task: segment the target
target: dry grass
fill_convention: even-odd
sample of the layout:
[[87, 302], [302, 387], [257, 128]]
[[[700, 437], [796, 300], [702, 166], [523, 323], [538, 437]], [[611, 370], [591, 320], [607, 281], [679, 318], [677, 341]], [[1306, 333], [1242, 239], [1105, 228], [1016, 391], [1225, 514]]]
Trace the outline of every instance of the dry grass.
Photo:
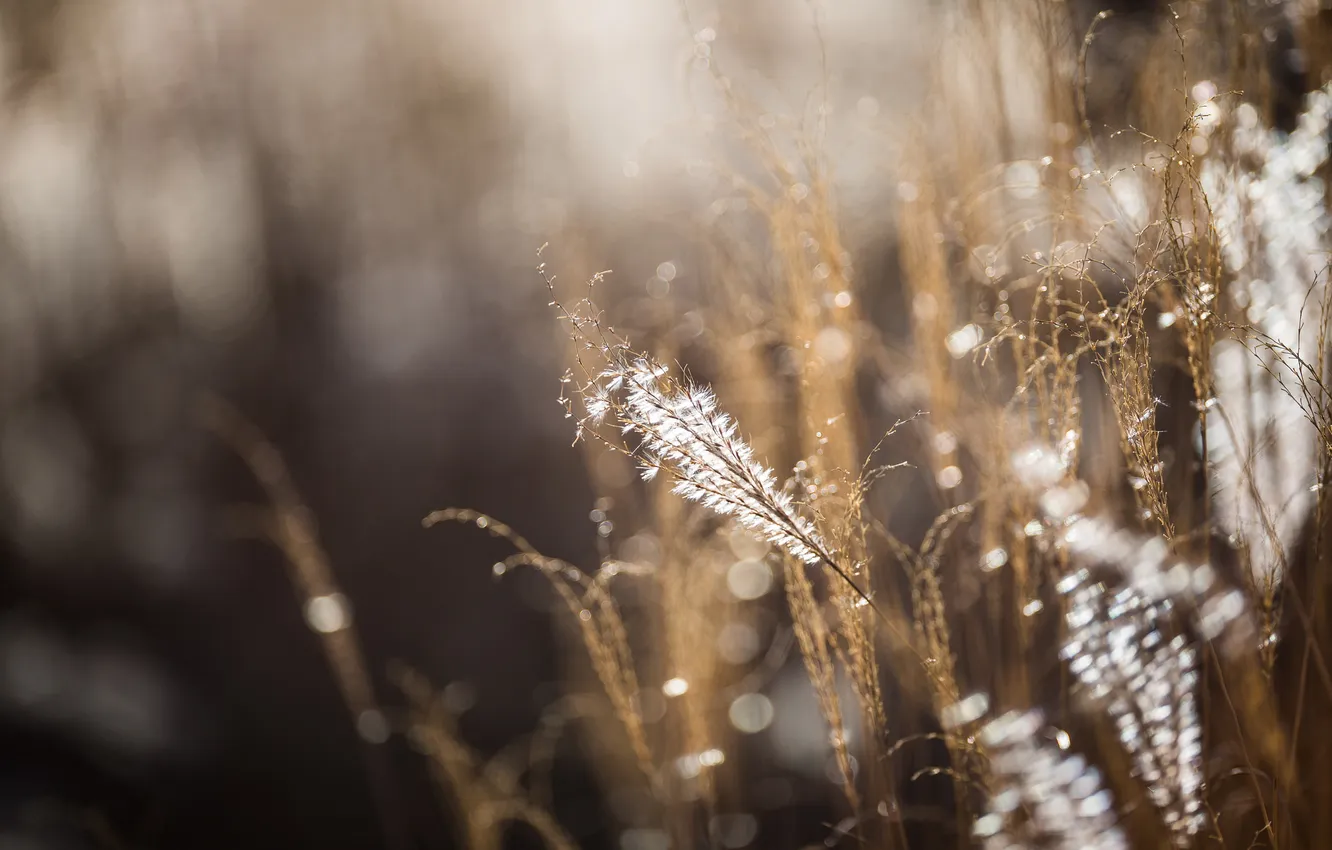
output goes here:
[[[781, 572], [791, 630], [824, 720], [844, 821], [829, 840], [904, 848], [918, 834], [921, 846], [1311, 848], [1329, 846], [1331, 678], [1326, 670], [1326, 474], [1332, 454], [1326, 363], [1326, 94], [1311, 99], [1304, 135], [1270, 136], [1261, 73], [1220, 64], [1195, 7], [1160, 24], [1158, 75], [1135, 88], [1145, 126], [1104, 128], [1089, 110], [1090, 56], [1115, 20], [1101, 15], [1081, 38], [1061, 2], [1027, 1], [960, 10], [937, 70], [937, 91], [912, 138], [897, 139], [904, 190], [895, 218], [910, 344], [899, 345], [864, 310], [897, 282], [861, 277], [843, 239], [817, 102], [814, 120], [781, 126], [762, 117], [712, 61], [705, 67], [747, 165], [728, 165], [742, 207], [701, 236], [709, 287], [694, 304], [671, 303], [639, 349], [607, 320], [622, 302], [612, 278], [593, 276], [582, 293], [541, 268], [572, 362], [561, 397], [595, 483], [617, 512], [599, 563], [585, 569], [543, 555], [496, 518], [453, 508], [426, 519], [471, 524], [514, 545], [495, 573], [526, 566], [542, 572], [565, 607], [618, 725], [592, 724], [661, 804], [661, 829], [678, 846], [727, 843], [697, 824], [750, 805], [727, 710], [763, 684], [717, 658], [721, 623], [745, 623], [760, 603], [725, 598], [723, 575], [741, 543]], [[554, 848], [569, 841], [515, 780], [486, 776], [412, 675], [413, 726], [459, 801], [469, 846], [494, 847], [496, 822], [524, 819]], [[277, 506], [262, 526], [286, 552], [306, 597], [333, 592], [294, 498], [253, 436], [235, 440]], [[903, 787], [933, 774], [952, 777], [951, 817], [911, 824]], [[328, 645], [352, 712], [376, 710], [354, 655]], [[662, 329], [686, 310], [699, 311], [714, 332], [686, 352]], [[945, 758], [912, 771], [900, 766], [904, 747], [942, 741]], [[615, 596], [620, 582], [634, 581], [642, 617], [630, 617]], [[668, 697], [664, 721], [644, 716], [647, 693]], [[938, 518], [922, 526], [903, 508], [932, 502]], [[660, 544], [650, 558], [626, 544], [644, 533]], [[676, 364], [695, 359], [717, 392]], [[993, 78], [995, 95], [976, 105], [978, 80]], [[1030, 96], [1019, 122], [1012, 91]], [[1242, 46], [1243, 19], [1229, 31]]]

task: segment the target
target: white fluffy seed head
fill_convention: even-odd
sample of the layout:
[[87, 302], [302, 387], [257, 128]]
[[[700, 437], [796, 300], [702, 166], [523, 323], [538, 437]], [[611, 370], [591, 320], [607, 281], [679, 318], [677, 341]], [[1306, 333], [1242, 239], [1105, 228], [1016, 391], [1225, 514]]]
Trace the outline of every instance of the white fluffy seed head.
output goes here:
[[732, 519], [805, 564], [815, 564], [826, 558], [829, 550], [810, 520], [800, 515], [792, 497], [778, 488], [775, 472], [755, 459], [753, 449], [740, 435], [735, 420], [719, 408], [716, 396], [709, 388], [671, 378], [668, 367], [649, 358], [628, 352], [616, 352], [615, 362], [582, 392], [589, 419], [596, 423], [612, 413], [620, 420], [623, 434], [639, 439], [634, 451], [638, 458], [641, 478], [653, 481], [664, 468], [673, 479], [673, 492]]

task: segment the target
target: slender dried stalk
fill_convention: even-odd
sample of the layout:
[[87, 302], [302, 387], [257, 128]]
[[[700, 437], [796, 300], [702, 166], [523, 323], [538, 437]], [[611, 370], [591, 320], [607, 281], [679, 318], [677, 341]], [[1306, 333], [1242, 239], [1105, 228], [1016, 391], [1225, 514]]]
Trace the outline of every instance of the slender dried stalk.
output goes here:
[[500, 850], [504, 845], [504, 827], [514, 823], [524, 823], [534, 830], [547, 850], [575, 850], [577, 844], [548, 812], [527, 799], [513, 777], [483, 767], [478, 756], [459, 739], [453, 719], [440, 700], [436, 699], [424, 677], [409, 669], [398, 670], [395, 678], [411, 704], [411, 734], [414, 742], [430, 759], [438, 782], [454, 805], [454, 811], [463, 829], [465, 846], [474, 850]]
[[444, 509], [430, 514], [422, 522], [427, 527], [446, 522], [474, 525], [512, 544], [519, 552], [496, 564], [495, 573], [502, 575], [512, 569], [525, 566], [536, 568], [546, 577], [576, 622], [589, 658], [624, 729], [636, 762], [649, 781], [655, 781], [656, 774], [653, 757], [649, 748], [637, 699], [639, 688], [626, 630], [617, 605], [604, 582], [593, 580], [569, 563], [542, 555], [507, 525], [487, 515], [465, 509]]
[[381, 747], [392, 731], [375, 693], [361, 643], [351, 618], [349, 602], [336, 579], [316, 533], [312, 516], [297, 490], [278, 451], [254, 425], [223, 399], [211, 395], [201, 398], [198, 409], [201, 422], [240, 457], [263, 489], [269, 504], [237, 515], [243, 522], [236, 530], [263, 538], [282, 552], [308, 623], [316, 633], [345, 704], [363, 742], [368, 745], [366, 755], [381, 821], [390, 845], [402, 848], [407, 842], [397, 808], [394, 781]]

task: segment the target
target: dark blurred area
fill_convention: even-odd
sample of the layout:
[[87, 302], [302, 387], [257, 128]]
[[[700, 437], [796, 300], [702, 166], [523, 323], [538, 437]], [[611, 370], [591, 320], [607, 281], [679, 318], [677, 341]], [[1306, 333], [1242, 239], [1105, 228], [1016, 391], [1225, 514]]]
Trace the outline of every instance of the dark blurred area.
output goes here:
[[[696, 57], [675, 3], [304, 0], [109, 0], [105, 2], [0, 2], [0, 706], [0, 848], [453, 847], [459, 840], [424, 759], [398, 734], [379, 745], [360, 739], [276, 548], [228, 533], [227, 510], [263, 497], [241, 461], [196, 421], [201, 393], [227, 398], [279, 448], [313, 516], [334, 573], [348, 596], [380, 698], [394, 705], [393, 662], [411, 664], [462, 707], [461, 737], [485, 754], [529, 734], [562, 691], [564, 664], [548, 594], [535, 579], [495, 580], [489, 566], [508, 550], [473, 529], [421, 527], [430, 510], [458, 504], [504, 518], [546, 554], [595, 563], [594, 495], [556, 398], [563, 350], [534, 268], [541, 243], [579, 232], [591, 264], [634, 286], [682, 250], [681, 213], [706, 204], [713, 184], [678, 165], [709, 156], [708, 141], [666, 131], [691, 117], [693, 102], [677, 71]], [[864, 114], [901, 115], [917, 95], [930, 13], [900, 0], [830, 9], [824, 35], [845, 60], [846, 99]], [[800, 105], [818, 62], [802, 4], [774, 14], [747, 0], [727, 8], [736, 64], [752, 66], [756, 89]], [[597, 779], [571, 739], [556, 762], [554, 812], [583, 848], [622, 846]], [[863, 162], [872, 151], [842, 148], [858, 209], [877, 209], [897, 181]], [[799, 846], [828, 834], [815, 805], [808, 836], [774, 814], [775, 846]], [[881, 232], [860, 237], [888, 255]]]
[[[394, 703], [384, 672], [399, 658], [474, 705], [462, 727], [470, 744], [488, 753], [530, 731], [561, 676], [543, 597], [494, 582], [488, 567], [501, 549], [490, 539], [449, 528], [424, 531], [419, 520], [434, 507], [464, 503], [508, 518], [545, 549], [572, 558], [593, 556], [585, 517], [592, 498], [555, 402], [554, 342], [533, 271], [540, 223], [517, 220], [525, 126], [503, 78], [487, 75], [482, 45], [442, 8], [350, 3], [18, 3], [3, 5], [5, 115], [0, 140], [0, 264], [0, 504], [4, 523], [0, 669], [4, 761], [0, 776], [0, 840], [6, 847], [452, 846], [455, 837], [422, 758], [398, 738], [377, 747], [360, 741], [276, 549], [233, 538], [224, 519], [229, 506], [263, 499], [242, 463], [195, 421], [195, 404], [205, 390], [229, 399], [279, 447], [315, 518], [335, 573], [350, 598], [379, 693]], [[596, 791], [575, 766], [564, 786], [570, 828], [597, 834]]]

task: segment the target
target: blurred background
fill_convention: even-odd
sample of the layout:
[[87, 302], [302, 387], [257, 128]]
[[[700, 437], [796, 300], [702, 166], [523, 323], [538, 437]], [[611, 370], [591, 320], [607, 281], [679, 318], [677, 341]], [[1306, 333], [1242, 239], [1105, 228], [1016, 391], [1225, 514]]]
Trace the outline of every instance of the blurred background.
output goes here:
[[[277, 549], [234, 534], [228, 511], [264, 498], [242, 461], [195, 417], [201, 393], [228, 399], [281, 451], [349, 604], [380, 699], [396, 701], [387, 674], [399, 660], [428, 677], [460, 717], [460, 738], [485, 755], [525, 738], [567, 690], [550, 591], [534, 576], [496, 581], [489, 566], [508, 549], [474, 529], [421, 527], [430, 510], [458, 504], [504, 518], [543, 551], [581, 564], [597, 561], [597, 500], [557, 399], [564, 347], [535, 267], [544, 242], [556, 273], [613, 269], [612, 285], [642, 301], [708, 287], [697, 252], [699, 223], [729, 186], [717, 163], [733, 155], [713, 87], [698, 80], [714, 58], [774, 125], [827, 96], [826, 137], [847, 245], [875, 288], [897, 287], [890, 202], [900, 191], [894, 150], [926, 99], [943, 25], [972, 7], [905, 0], [738, 0], [687, 9], [673, 0], [178, 0], [0, 1], [0, 803], [0, 847], [454, 847], [460, 840], [423, 759], [402, 736], [357, 730]], [[607, 792], [571, 733], [555, 762], [553, 811], [582, 847], [663, 850], [651, 835], [631, 833], [636, 801]], [[803, 753], [764, 745], [754, 764], [765, 785], [764, 846], [793, 847], [824, 840], [835, 817], [819, 771], [801, 774]], [[1162, 9], [1119, 0], [1123, 24], [1092, 56], [1105, 75], [1093, 106], [1114, 119], [1116, 67], [1128, 86]], [[797, 660], [787, 703], [777, 705], [785, 742], [824, 735]], [[1099, 6], [1078, 3], [1074, 21], [1083, 28]], [[742, 823], [728, 847], [751, 843], [755, 833]]]

